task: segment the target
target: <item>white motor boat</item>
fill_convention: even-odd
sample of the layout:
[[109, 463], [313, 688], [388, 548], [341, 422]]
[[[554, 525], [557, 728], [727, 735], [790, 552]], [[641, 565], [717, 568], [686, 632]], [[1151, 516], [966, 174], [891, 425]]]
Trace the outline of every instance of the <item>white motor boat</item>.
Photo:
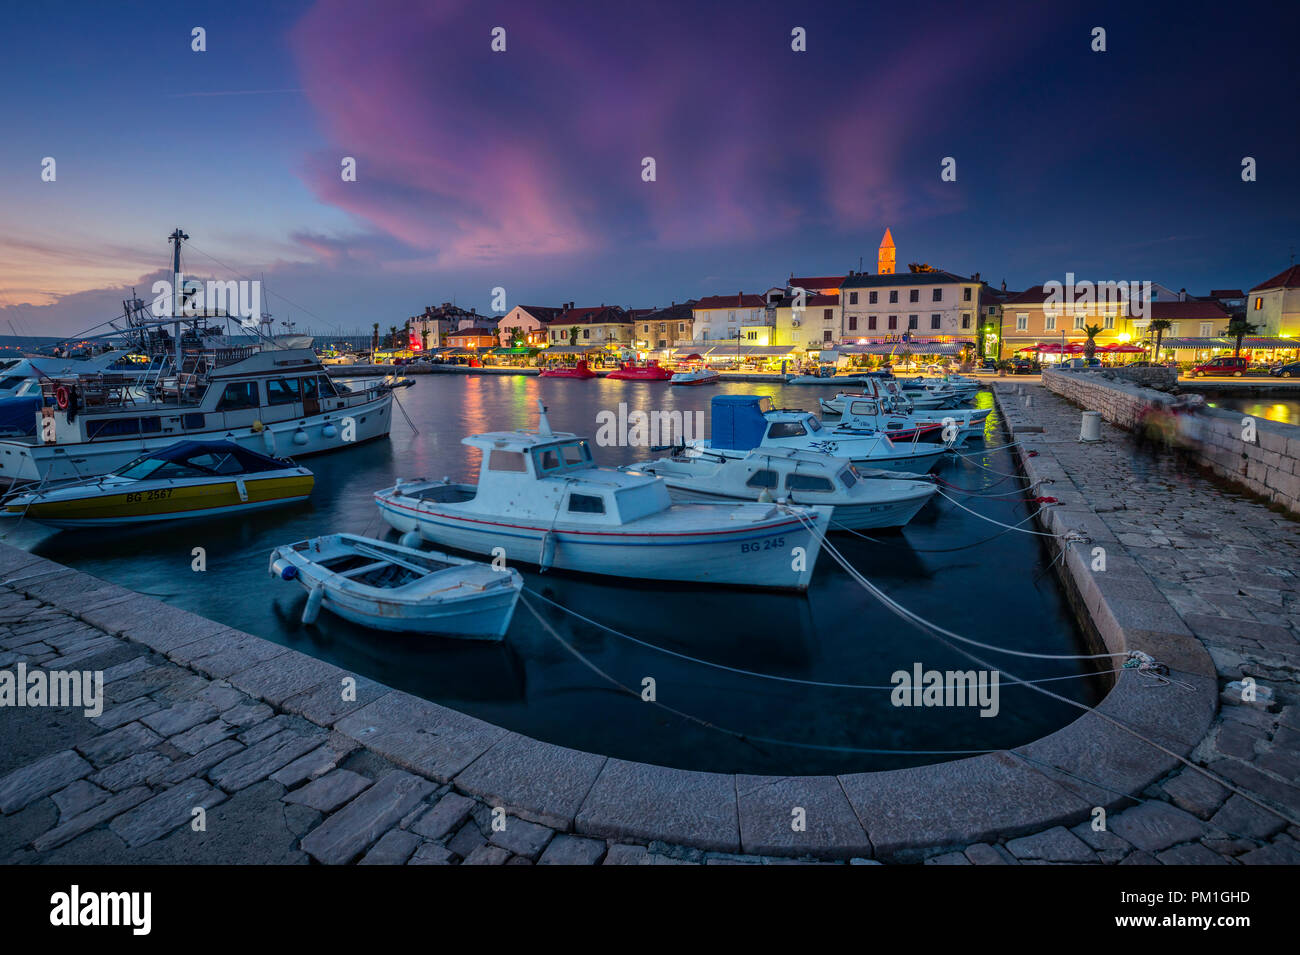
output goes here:
[[938, 490], [930, 481], [891, 479], [868, 480], [862, 477], [848, 460], [818, 453], [784, 448], [756, 449], [741, 459], [710, 453], [680, 454], [626, 467], [622, 470], [656, 475], [665, 481], [673, 498], [681, 501], [770, 500], [801, 504], [823, 504], [833, 506], [832, 527], [853, 530], [899, 527], [908, 523]]
[[302, 622], [313, 623], [321, 607], [343, 618], [371, 628], [389, 631], [435, 634], [487, 640], [501, 640], [506, 633], [523, 586], [522, 576], [514, 569], [496, 569], [486, 564], [435, 552], [429, 552], [350, 534], [334, 534], [278, 547], [271, 552], [269, 573], [283, 580], [297, 580], [309, 593]]
[[823, 366], [817, 374], [790, 374], [785, 377], [785, 383], [791, 385], [823, 385], [844, 386], [861, 384], [865, 380], [865, 376], [856, 374], [836, 374], [832, 366]]
[[749, 395], [715, 395], [711, 403], [711, 439], [690, 441], [686, 446], [688, 452], [717, 452], [729, 457], [744, 457], [753, 449], [788, 448], [809, 451], [850, 460], [855, 465], [881, 470], [926, 473], [934, 467], [947, 451], [943, 445], [917, 441], [898, 445], [883, 433], [861, 434], [838, 434], [825, 427], [815, 415], [801, 410], [774, 410], [769, 397]]
[[992, 409], [954, 409], [941, 411], [919, 412], [904, 411], [906, 400], [892, 393], [889, 388], [890, 382], [874, 382], [860, 395], [838, 395], [841, 417], [834, 431], [885, 430], [892, 436], [906, 428], [940, 429], [938, 440], [955, 445], [983, 435], [985, 422]]
[[700, 366], [677, 371], [671, 376], [670, 383], [674, 385], [683, 385], [696, 386], [717, 383], [721, 378], [720, 373], [712, 369]]
[[674, 504], [666, 483], [655, 476], [595, 466], [587, 440], [575, 434], [552, 431], [543, 407], [539, 429], [472, 435], [462, 442], [483, 452], [478, 485], [423, 480], [402, 482], [374, 493], [383, 518], [398, 531], [450, 548], [551, 568], [612, 576], [798, 590], [807, 588], [831, 514], [830, 508], [758, 503]]

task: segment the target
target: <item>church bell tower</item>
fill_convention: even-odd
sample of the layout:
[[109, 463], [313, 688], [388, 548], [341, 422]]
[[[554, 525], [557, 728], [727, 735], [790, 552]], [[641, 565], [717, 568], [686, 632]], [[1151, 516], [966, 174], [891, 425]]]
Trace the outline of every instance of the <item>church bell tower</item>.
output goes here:
[[895, 263], [896, 249], [890, 230], [887, 228], [878, 251], [878, 274], [893, 274], [895, 270]]

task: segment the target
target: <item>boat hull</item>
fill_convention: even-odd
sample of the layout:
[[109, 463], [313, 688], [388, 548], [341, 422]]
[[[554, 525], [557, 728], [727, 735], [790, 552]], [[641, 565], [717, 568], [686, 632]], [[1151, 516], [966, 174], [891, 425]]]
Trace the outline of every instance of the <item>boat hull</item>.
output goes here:
[[243, 494], [236, 480], [187, 484], [182, 482], [142, 481], [137, 488], [116, 493], [93, 493], [94, 486], [86, 488], [86, 494], [72, 497], [55, 497], [57, 490], [29, 504], [7, 503], [4, 512], [9, 516], [22, 516], [47, 526], [66, 529], [143, 524], [200, 519], [239, 513], [305, 501], [310, 497], [315, 478], [309, 473], [242, 479]]
[[[895, 528], [905, 526], [916, 516], [934, 494], [934, 490], [927, 490], [898, 500], [845, 505], [839, 504], [832, 505], [831, 530], [861, 530]], [[755, 498], [741, 498], [710, 492], [665, 478], [669, 486], [670, 494], [676, 502], [717, 502], [727, 500], [755, 500]], [[793, 503], [806, 503], [797, 500]]]
[[[396, 530], [415, 533], [439, 546], [480, 555], [502, 556], [511, 562], [599, 575], [801, 591], [807, 588], [820, 547], [820, 536], [828, 527], [829, 508], [807, 508], [802, 518], [788, 510], [762, 522], [748, 522], [733, 528], [675, 532], [604, 531], [542, 526], [507, 520], [409, 496], [389, 488], [374, 495], [384, 519]], [[815, 532], [803, 523], [812, 522]]]
[[[378, 588], [337, 586], [337, 577], [288, 546], [273, 550], [269, 569], [273, 575], [283, 580], [286, 567], [293, 566], [295, 579], [309, 595], [316, 587], [321, 587], [321, 607], [335, 615], [358, 625], [387, 632], [449, 636], [474, 640], [501, 641], [508, 630], [522, 587], [522, 580], [516, 572], [510, 572], [510, 584], [452, 599], [404, 599], [395, 591], [384, 591]], [[445, 556], [424, 553], [429, 557]]]

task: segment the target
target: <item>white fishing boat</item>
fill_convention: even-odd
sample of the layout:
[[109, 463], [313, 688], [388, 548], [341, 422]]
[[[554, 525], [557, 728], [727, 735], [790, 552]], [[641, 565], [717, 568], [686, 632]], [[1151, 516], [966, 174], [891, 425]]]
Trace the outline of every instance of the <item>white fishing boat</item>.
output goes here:
[[670, 380], [670, 384], [677, 385], [696, 386], [717, 383], [721, 378], [720, 373], [713, 369], [700, 366], [675, 371]]
[[621, 470], [652, 474], [663, 479], [675, 501], [749, 500], [832, 505], [832, 527], [853, 530], [900, 527], [908, 523], [938, 490], [930, 481], [890, 479], [864, 480], [849, 460], [813, 452], [782, 448], [753, 450], [741, 459], [713, 453], [680, 454], [625, 467]]
[[814, 414], [800, 410], [774, 409], [769, 397], [748, 395], [716, 395], [711, 401], [711, 439], [687, 442], [687, 452], [719, 452], [729, 457], [743, 457], [755, 449], [788, 448], [815, 452], [834, 457], [847, 458], [856, 466], [881, 470], [926, 473], [936, 465], [946, 452], [944, 445], [917, 441], [898, 445], [882, 433], [857, 435], [832, 433]]
[[902, 410], [907, 399], [895, 396], [888, 388], [889, 382], [871, 382], [863, 394], [854, 396], [838, 396], [840, 420], [833, 430], [851, 432], [857, 430], [889, 430], [891, 435], [905, 428], [939, 429], [939, 439], [949, 444], [960, 444], [970, 439], [983, 436], [985, 422], [992, 409], [953, 409], [936, 412], [910, 412]]
[[819, 406], [825, 415], [839, 415], [843, 413], [845, 400], [872, 396], [872, 385], [885, 389], [898, 400], [900, 408], [909, 412], [941, 409], [945, 404], [951, 404], [954, 399], [925, 394], [918, 391], [908, 393], [903, 391], [897, 380], [886, 379], [873, 382], [865, 382], [860, 390], [853, 392], [839, 392], [832, 398], [818, 398]]
[[573, 433], [553, 432], [542, 407], [539, 429], [489, 433], [467, 436], [462, 442], [483, 452], [477, 485], [425, 480], [398, 483], [374, 494], [381, 514], [392, 527], [441, 546], [549, 568], [622, 577], [799, 590], [807, 589], [831, 512], [829, 508], [754, 503], [674, 504], [664, 481], [656, 477], [595, 466], [588, 441]]
[[501, 640], [507, 631], [524, 582], [519, 572], [436, 552], [430, 552], [350, 534], [333, 534], [275, 548], [270, 554], [270, 574], [286, 581], [296, 580], [309, 592], [302, 622], [313, 623], [321, 608], [355, 623], [379, 630], [452, 636], [485, 640]]
[[[155, 319], [138, 298], [124, 303], [128, 337], [136, 352], [150, 357], [148, 364], [127, 370], [80, 373], [55, 369], [41, 379], [42, 405], [31, 409], [32, 432], [0, 440], [0, 481], [19, 482], [76, 479], [108, 473], [148, 452], [163, 449], [181, 440], [225, 440], [262, 453], [300, 457], [351, 446], [389, 434], [393, 391], [386, 383], [349, 390], [337, 389], [311, 348], [287, 348], [227, 315], [191, 316], [177, 303], [170, 318]], [[210, 318], [237, 325], [249, 344], [237, 344], [216, 334]], [[173, 233], [177, 272], [183, 232]]]
[[21, 490], [4, 500], [2, 514], [29, 519], [55, 528], [82, 528], [139, 524], [224, 516], [304, 501], [309, 497], [314, 485], [313, 473], [289, 460], [273, 458], [225, 441], [215, 442], [180, 441], [162, 450], [149, 452], [107, 475]]
[[785, 377], [785, 383], [789, 385], [820, 385], [845, 386], [861, 384], [865, 380], [865, 376], [856, 374], [836, 374], [833, 366], [825, 365], [820, 368], [816, 374], [790, 374]]

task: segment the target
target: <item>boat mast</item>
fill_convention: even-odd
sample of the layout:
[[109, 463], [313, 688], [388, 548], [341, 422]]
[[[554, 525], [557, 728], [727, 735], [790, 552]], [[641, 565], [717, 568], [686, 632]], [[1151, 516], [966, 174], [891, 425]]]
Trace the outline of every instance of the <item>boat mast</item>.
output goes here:
[[182, 281], [180, 259], [181, 242], [190, 238], [178, 226], [168, 238], [173, 245], [173, 309], [175, 344], [175, 364], [177, 376], [181, 373], [183, 358], [181, 325], [180, 321], [181, 311], [181, 287]]

